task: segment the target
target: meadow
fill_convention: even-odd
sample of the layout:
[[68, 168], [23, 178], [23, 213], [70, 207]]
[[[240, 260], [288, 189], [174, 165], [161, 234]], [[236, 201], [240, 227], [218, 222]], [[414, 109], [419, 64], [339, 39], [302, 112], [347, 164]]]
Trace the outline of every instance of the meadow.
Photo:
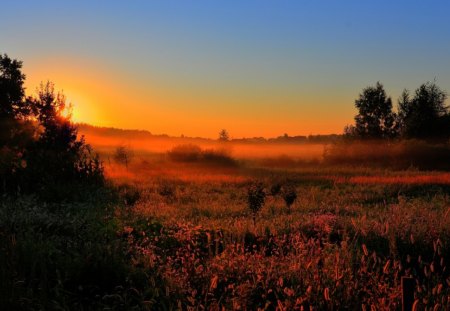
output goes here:
[[[53, 185], [45, 199], [27, 194], [2, 199], [0, 214], [0, 278], [0, 303], [7, 310], [345, 310], [402, 310], [402, 276], [412, 277], [414, 282], [414, 310], [447, 310], [450, 306], [450, 277], [447, 266], [450, 262], [450, 174], [445, 171], [427, 171], [411, 166], [407, 169], [328, 162], [317, 152], [318, 145], [282, 148], [278, 145], [263, 145], [261, 154], [254, 145], [253, 153], [260, 155], [269, 147], [271, 157], [240, 157], [239, 146], [215, 148], [187, 144], [160, 151], [125, 148], [129, 156], [126, 164], [116, 158], [117, 146], [94, 146], [100, 153], [106, 181], [103, 187]], [[70, 198], [55, 193], [72, 193]]]
[[[212, 162], [171, 159], [170, 153], [148, 154], [142, 152], [137, 154], [127, 168], [113, 162], [106, 166], [106, 174], [117, 185], [128, 208], [121, 213], [120, 233], [126, 240], [132, 261], [154, 272], [164, 283], [159, 284], [159, 295], [165, 299], [155, 299], [149, 304], [151, 309], [222, 310], [336, 310], [340, 309], [363, 310], [401, 310], [401, 276], [412, 276], [415, 283], [414, 310], [447, 310], [450, 306], [450, 279], [448, 274], [450, 233], [450, 176], [447, 172], [418, 170], [412, 167], [407, 170], [395, 170], [383, 168], [329, 164], [280, 155], [270, 159], [237, 158], [233, 165]], [[265, 194], [263, 207], [254, 216], [249, 207], [249, 188], [260, 183]], [[288, 206], [285, 199], [285, 188], [297, 193], [293, 204]]]

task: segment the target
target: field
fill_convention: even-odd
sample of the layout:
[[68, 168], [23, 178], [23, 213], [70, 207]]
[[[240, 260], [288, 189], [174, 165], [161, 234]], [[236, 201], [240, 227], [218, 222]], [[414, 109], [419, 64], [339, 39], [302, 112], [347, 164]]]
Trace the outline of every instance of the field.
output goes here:
[[[226, 166], [212, 163], [172, 161], [164, 154], [149, 156], [141, 154], [126, 168], [113, 163], [107, 167], [107, 173], [121, 189], [125, 201], [133, 202], [123, 217], [122, 235], [126, 237], [132, 258], [137, 263], [146, 265], [164, 281], [159, 293], [169, 305], [162, 306], [156, 297], [153, 308], [212, 309], [262, 309], [275, 310], [308, 309], [321, 310], [351, 309], [384, 310], [401, 309], [401, 276], [412, 276], [415, 282], [415, 308], [441, 310], [450, 308], [450, 279], [446, 267], [449, 262], [450, 224], [449, 205], [450, 176], [447, 172], [410, 170], [396, 171], [371, 168], [317, 164], [275, 165], [277, 161], [241, 160], [238, 165]], [[262, 209], [253, 216], [248, 204], [248, 189], [256, 183], [262, 183], [266, 195]], [[284, 189], [290, 187], [298, 196], [289, 208], [283, 197]]]
[[450, 262], [450, 174], [445, 171], [425, 171], [413, 167], [403, 170], [323, 162], [318, 145], [307, 146], [252, 145], [224, 147], [187, 145], [158, 150], [125, 148], [126, 162], [117, 159], [117, 145], [94, 146], [103, 160], [107, 185], [102, 188], [56, 184], [46, 190], [48, 202], [32, 195], [2, 198], [0, 213], [0, 278], [0, 305], [9, 310], [49, 310], [298, 310], [402, 310], [402, 277], [412, 277], [414, 310], [446, 310], [450, 308], [450, 275], [447, 267]]

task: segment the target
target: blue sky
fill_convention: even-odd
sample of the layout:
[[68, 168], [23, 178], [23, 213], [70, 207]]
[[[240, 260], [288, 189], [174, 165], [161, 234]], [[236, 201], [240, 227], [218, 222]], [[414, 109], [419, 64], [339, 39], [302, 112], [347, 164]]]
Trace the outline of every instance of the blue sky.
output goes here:
[[[450, 34], [449, 3], [444, 1], [189, 1], [13, 1], [2, 1], [2, 18], [0, 22], [0, 52], [22, 60], [32, 88], [40, 80], [51, 79], [60, 87], [84, 95], [78, 98], [95, 98], [103, 102], [85, 101], [99, 113], [89, 116], [87, 103], [80, 102], [78, 119], [97, 124], [149, 129], [154, 132], [209, 136], [215, 136], [216, 128], [226, 127], [237, 136], [272, 136], [286, 132], [293, 134], [340, 132], [345, 124], [352, 122], [355, 112], [353, 102], [363, 87], [381, 81], [395, 102], [403, 88], [413, 89], [423, 82], [436, 78], [441, 88], [450, 89]], [[124, 92], [133, 92], [133, 112], [130, 116], [135, 122], [124, 120], [117, 112], [123, 103], [115, 102], [112, 95], [108, 98], [92, 95], [85, 85], [75, 91], [70, 79], [59, 72], [62, 67], [74, 71], [74, 76], [107, 81], [111, 84], [110, 92], [118, 92], [116, 85], [120, 85]], [[180, 114], [173, 122], [160, 122], [175, 114]], [[147, 122], [140, 119], [148, 113]], [[81, 65], [74, 69], [74, 62]]]

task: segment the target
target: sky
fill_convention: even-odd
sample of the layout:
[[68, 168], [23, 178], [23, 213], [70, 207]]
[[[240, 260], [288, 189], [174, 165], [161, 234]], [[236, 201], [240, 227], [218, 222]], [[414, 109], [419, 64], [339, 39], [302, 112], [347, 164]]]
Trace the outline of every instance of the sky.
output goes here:
[[27, 77], [27, 94], [33, 94], [41, 81], [53, 81], [57, 90], [62, 90], [72, 104], [74, 121], [101, 126], [148, 130], [156, 134], [214, 137], [225, 127], [233, 138], [244, 137], [341, 133], [345, 125], [352, 123], [355, 114], [354, 101], [363, 88], [380, 81], [395, 104], [403, 88], [414, 90], [422, 83], [435, 79], [442, 89], [450, 90], [450, 1], [411, 1], [311, 0], [307, 1], [231, 0], [204, 1], [199, 0], [71, 1], [21, 1], [1, 0], [0, 51], [24, 62], [23, 70]]

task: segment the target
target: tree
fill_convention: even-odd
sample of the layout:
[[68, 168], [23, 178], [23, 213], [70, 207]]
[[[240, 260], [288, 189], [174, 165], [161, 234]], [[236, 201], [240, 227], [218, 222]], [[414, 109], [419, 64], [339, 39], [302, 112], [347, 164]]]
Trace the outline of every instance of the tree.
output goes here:
[[32, 134], [29, 130], [30, 128], [29, 124], [26, 124], [31, 114], [29, 103], [25, 98], [24, 84], [25, 76], [21, 71], [22, 66], [22, 62], [17, 60], [13, 60], [5, 54], [0, 56], [0, 148], [6, 147], [20, 150], [23, 144], [27, 142]]
[[40, 136], [40, 143], [45, 145], [46, 149], [51, 149], [55, 151], [66, 152], [72, 149], [78, 149], [83, 142], [81, 140], [77, 140], [77, 127], [71, 122], [70, 117], [63, 116], [66, 109], [70, 110], [70, 105], [67, 105], [65, 96], [60, 92], [55, 92], [54, 84], [50, 82], [45, 83], [41, 83], [37, 91], [38, 93], [38, 97], [32, 99], [32, 109], [34, 110], [36, 117], [43, 129], [43, 130]]
[[222, 129], [219, 133], [219, 141], [220, 141], [224, 142], [229, 141], [229, 134], [227, 130], [226, 129]]
[[401, 136], [405, 138], [412, 138], [428, 140], [447, 139], [450, 133], [449, 130], [450, 125], [449, 120], [449, 114], [448, 107], [444, 104], [447, 97], [446, 92], [440, 89], [435, 82], [426, 82], [416, 89], [413, 98], [405, 88], [398, 101], [398, 120]]
[[392, 111], [392, 100], [387, 96], [382, 84], [378, 81], [375, 86], [366, 87], [355, 101], [355, 106], [359, 112], [355, 117], [355, 127], [354, 132], [357, 137], [367, 139], [377, 139], [390, 138], [396, 135], [395, 115]]
[[26, 163], [23, 158], [24, 152], [34, 138], [35, 131], [35, 127], [30, 120], [30, 113], [29, 104], [25, 97], [24, 85], [25, 75], [21, 72], [22, 65], [21, 61], [11, 59], [5, 54], [0, 56], [0, 173], [1, 191], [4, 192], [17, 189], [17, 178], [18, 172], [24, 169]]
[[21, 72], [22, 62], [17, 60], [13, 60], [5, 54], [0, 56], [0, 117], [3, 121], [7, 117], [14, 119], [18, 118], [25, 114], [29, 113], [27, 103], [24, 99], [25, 93], [23, 85], [25, 80], [25, 75]]
[[124, 165], [128, 170], [128, 165], [130, 162], [134, 154], [133, 153], [131, 149], [126, 147], [127, 146], [118, 146], [114, 154], [114, 160], [118, 163]]
[[21, 70], [23, 62], [11, 59], [6, 55], [0, 55], [0, 187], [0, 192], [7, 193], [16, 193], [20, 191], [40, 192], [44, 189], [50, 194], [55, 192], [55, 188], [67, 182], [82, 181], [103, 182], [103, 168], [98, 156], [93, 156], [90, 146], [86, 144], [83, 137], [77, 138], [77, 129], [64, 113], [67, 107], [63, 93], [55, 93], [53, 84], [49, 82], [40, 86], [36, 97], [25, 97], [25, 90], [23, 86], [26, 77]]
[[55, 92], [54, 83], [48, 82], [46, 83], [41, 83], [37, 91], [37, 96], [28, 99], [31, 104], [31, 109], [39, 125], [39, 135], [37, 141], [27, 150], [26, 155], [27, 160], [30, 165], [29, 176], [30, 181], [34, 178], [34, 182], [41, 185], [45, 188], [53, 188], [52, 183], [55, 184], [62, 181], [67, 182], [79, 182], [88, 180], [93, 181], [103, 181], [103, 168], [98, 156], [92, 155], [92, 148], [84, 142], [84, 137], [78, 138], [78, 131], [76, 126], [71, 121], [69, 112], [69, 117], [64, 115], [66, 110], [71, 106], [67, 105], [65, 96], [60, 92]]
[[358, 136], [356, 131], [356, 127], [353, 125], [347, 125], [344, 127], [343, 136], [345, 138], [350, 139], [357, 138]]

